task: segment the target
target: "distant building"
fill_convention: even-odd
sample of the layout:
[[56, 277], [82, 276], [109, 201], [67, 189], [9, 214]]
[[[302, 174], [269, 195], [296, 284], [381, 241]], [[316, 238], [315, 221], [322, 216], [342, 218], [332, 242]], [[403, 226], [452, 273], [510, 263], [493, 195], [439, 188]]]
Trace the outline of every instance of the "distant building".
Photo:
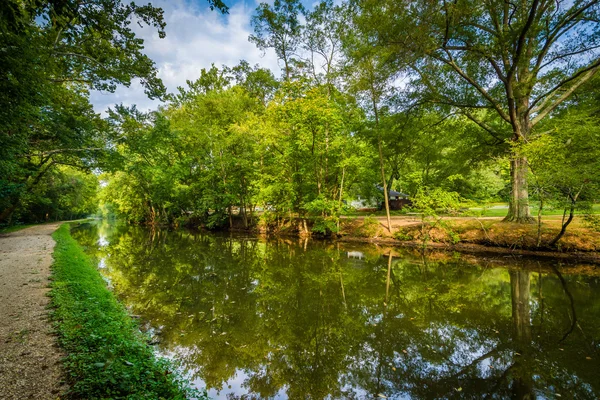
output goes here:
[[[388, 196], [389, 205], [391, 210], [400, 210], [404, 208], [412, 205], [408, 195], [403, 193], [392, 190], [390, 190]], [[384, 207], [383, 202], [373, 198], [369, 199], [363, 199], [359, 196], [356, 200], [349, 202], [349, 205], [359, 210], [362, 209], [383, 209]], [[377, 186], [377, 189], [382, 192], [384, 191], [381, 187]]]
[[[390, 210], [400, 210], [405, 207], [408, 207], [412, 205], [408, 195], [403, 193], [392, 190], [389, 190], [388, 198]], [[377, 187], [382, 192], [383, 192], [383, 188]], [[381, 206], [383, 209], [383, 202]]]

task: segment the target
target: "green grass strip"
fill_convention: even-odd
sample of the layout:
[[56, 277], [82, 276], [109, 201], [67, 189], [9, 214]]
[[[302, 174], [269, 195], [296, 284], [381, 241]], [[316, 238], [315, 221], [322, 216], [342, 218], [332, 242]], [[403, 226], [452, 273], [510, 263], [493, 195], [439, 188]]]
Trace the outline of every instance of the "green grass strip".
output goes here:
[[78, 243], [71, 237], [69, 224], [64, 224], [52, 235], [56, 242], [54, 256], [52, 289], [50, 293], [53, 313], [60, 344], [67, 354], [64, 364], [70, 389], [66, 398], [105, 399], [180, 399], [204, 397], [204, 395], [190, 389], [186, 382], [173, 373], [174, 368], [167, 360], [156, 357], [147, 342], [148, 337], [140, 332], [136, 323], [108, 289], [100, 273]]

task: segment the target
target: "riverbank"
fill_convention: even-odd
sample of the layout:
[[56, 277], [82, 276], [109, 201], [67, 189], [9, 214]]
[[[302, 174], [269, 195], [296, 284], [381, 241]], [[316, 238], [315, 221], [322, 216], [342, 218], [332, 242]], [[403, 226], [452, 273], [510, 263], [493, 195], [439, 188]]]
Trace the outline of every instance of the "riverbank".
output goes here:
[[482, 218], [464, 217], [449, 217], [438, 220], [431, 219], [423, 221], [417, 217], [392, 217], [392, 232], [387, 231], [387, 220], [381, 217], [343, 219], [338, 240], [347, 241], [363, 241], [372, 243], [389, 244], [413, 247], [438, 248], [446, 248], [458, 251], [503, 253], [518, 254], [544, 257], [585, 259], [600, 262], [600, 233], [595, 231], [578, 219], [571, 224], [564, 235], [555, 246], [548, 245], [561, 231], [561, 217], [545, 218], [540, 227], [536, 224], [520, 224], [503, 222], [501, 218], [487, 217]]
[[[102, 220], [73, 230], [71, 235], [94, 257], [103, 261], [102, 274], [110, 280], [115, 292], [154, 336], [161, 352], [178, 359], [195, 375], [194, 384], [207, 388], [212, 399], [286, 397], [360, 397], [369, 392], [389, 397], [443, 398], [459, 392], [470, 398], [510, 397], [516, 382], [532, 381], [531, 393], [548, 393], [548, 397], [597, 398], [598, 355], [593, 344], [599, 327], [597, 282], [600, 268], [579, 263], [513, 256], [469, 254], [394, 246], [354, 243], [287, 236], [260, 237], [249, 233], [200, 232], [132, 226]], [[376, 388], [378, 374], [392, 384]], [[315, 379], [315, 353], [321, 366]], [[406, 387], [425, 387], [419, 392], [407, 392]], [[582, 384], [572, 386], [573, 378]], [[426, 371], [416, 375], [410, 371]]]
[[[562, 222], [561, 216], [544, 216], [542, 223], [522, 224], [503, 222], [503, 217], [479, 217], [453, 216], [421, 219], [419, 215], [391, 216], [391, 231], [387, 229], [387, 218], [383, 216], [341, 216], [338, 232], [324, 237], [329, 240], [337, 240], [345, 242], [361, 242], [392, 246], [444, 249], [472, 253], [488, 253], [522, 255], [538, 257], [564, 259], [600, 263], [600, 233], [578, 216], [574, 219], [556, 245], [550, 245], [561, 230]], [[259, 224], [249, 229], [243, 228], [239, 222], [234, 220], [233, 231], [248, 232], [270, 236], [311, 237], [318, 238], [323, 236], [312, 232], [312, 220], [297, 219], [291, 222], [273, 223], [267, 226]]]
[[62, 382], [62, 371], [60, 361], [63, 355], [57, 345], [48, 310], [48, 285], [51, 274], [52, 254], [55, 244], [51, 236], [60, 224], [56, 223], [35, 226], [9, 233], [0, 233], [0, 321], [0, 398], [8, 400], [29, 398], [38, 399], [56, 399], [66, 390]]
[[56, 244], [54, 256], [51, 304], [54, 309], [52, 317], [56, 325], [60, 345], [67, 354], [64, 363], [67, 378], [70, 388], [66, 397], [77, 398], [126, 398], [183, 399], [192, 396], [201, 398], [203, 394], [193, 392], [173, 372], [173, 366], [165, 360], [157, 358], [148, 342], [148, 337], [141, 333], [136, 322], [108, 289], [105, 282], [95, 266], [76, 241], [71, 237], [68, 224], [64, 224], [53, 234]]

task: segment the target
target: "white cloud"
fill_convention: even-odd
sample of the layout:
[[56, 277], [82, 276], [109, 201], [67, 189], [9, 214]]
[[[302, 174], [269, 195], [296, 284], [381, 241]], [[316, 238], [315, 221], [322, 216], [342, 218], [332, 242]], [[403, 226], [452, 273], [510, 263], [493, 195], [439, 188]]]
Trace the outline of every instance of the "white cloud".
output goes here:
[[[241, 2], [231, 6], [228, 15], [222, 15], [216, 11], [210, 11], [205, 0], [196, 4], [183, 0], [154, 0], [153, 5], [163, 7], [167, 37], [161, 40], [155, 30], [149, 27], [136, 28], [137, 35], [144, 39], [145, 53], [156, 63], [160, 76], [169, 92], [174, 92], [177, 86], [185, 86], [185, 81], [198, 79], [201, 68], [210, 68], [212, 62], [219, 67], [224, 64], [231, 67], [237, 64], [242, 58], [252, 65], [257, 63], [279, 75], [279, 69], [274, 51], [264, 54], [246, 39], [252, 31], [250, 19], [256, 5]], [[136, 80], [130, 88], [119, 87], [115, 93], [93, 91], [91, 95], [91, 100], [97, 112], [102, 112], [114, 104], [137, 105], [140, 110], [155, 109], [160, 102], [149, 100], [145, 95], [142, 87]]]

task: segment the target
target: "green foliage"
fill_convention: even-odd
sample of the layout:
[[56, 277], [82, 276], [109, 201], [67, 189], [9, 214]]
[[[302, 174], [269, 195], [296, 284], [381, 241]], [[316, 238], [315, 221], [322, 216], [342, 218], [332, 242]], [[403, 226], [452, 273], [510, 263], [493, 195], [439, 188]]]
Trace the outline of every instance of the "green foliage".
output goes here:
[[541, 206], [550, 206], [564, 211], [563, 226], [561, 232], [549, 245], [555, 245], [564, 233], [576, 212], [589, 213], [591, 205], [600, 193], [600, 180], [597, 172], [600, 167], [600, 123], [598, 116], [600, 104], [592, 92], [586, 90], [568, 107], [557, 113], [556, 117], [546, 122], [542, 127], [543, 133], [537, 133], [533, 140], [517, 149], [528, 157], [533, 186]]
[[339, 231], [339, 209], [340, 205], [339, 201], [326, 199], [325, 197], [321, 195], [304, 206], [309, 215], [316, 215], [312, 229], [313, 231], [326, 236]]
[[409, 233], [405, 232], [401, 229], [395, 232], [394, 231], [393, 237], [397, 240], [403, 241], [407, 241], [414, 240], [414, 237]]
[[[151, 26], [162, 37], [166, 31], [161, 8], [124, 3], [118, 0], [39, 2], [8, 0], [1, 17], [0, 98], [0, 220], [41, 218], [30, 211], [36, 209], [63, 219], [65, 206], [80, 214], [72, 201], [63, 201], [71, 189], [56, 177], [59, 165], [104, 172], [100, 197], [103, 209], [137, 223], [202, 225], [212, 229], [254, 226], [262, 209], [274, 213], [278, 226], [296, 226], [295, 220], [312, 219], [315, 231], [325, 234], [336, 232], [343, 203], [359, 197], [381, 202], [378, 186], [417, 196], [418, 208], [431, 215], [440, 212], [436, 204], [426, 204], [420, 187], [434, 188], [479, 202], [508, 200], [515, 204], [516, 192], [524, 195], [518, 208], [528, 212], [526, 190], [513, 190], [518, 165], [532, 166], [539, 182], [530, 184], [532, 198], [556, 207], [571, 204], [567, 196], [579, 193], [578, 201], [591, 201], [597, 186], [593, 177], [598, 107], [596, 68], [585, 56], [597, 42], [597, 4], [580, 10], [581, 5], [518, 3], [498, 35], [494, 19], [508, 11], [497, 0], [483, 6], [471, 1], [440, 8], [419, 0], [409, 7], [393, 1], [362, 0], [339, 5], [327, 0], [308, 9], [298, 0], [279, 0], [259, 5], [252, 19], [254, 33], [248, 38], [262, 50], [274, 49], [284, 68], [284, 77], [277, 79], [269, 70], [243, 62], [231, 68], [212, 66], [167, 97], [153, 62], [143, 54], [143, 41], [134, 35], [132, 21]], [[133, 107], [116, 106], [106, 121], [94, 112], [88, 100], [89, 88], [112, 91], [119, 84], [127, 85], [140, 77], [149, 97], [169, 100], [157, 112], [143, 113]], [[547, 35], [545, 22], [566, 35], [578, 24], [587, 28], [558, 47], [555, 35]], [[531, 48], [518, 57], [512, 41], [520, 31]], [[577, 164], [586, 164], [580, 192], [573, 172]], [[557, 24], [578, 9], [585, 17], [564, 25]], [[209, 6], [226, 12], [223, 2], [211, 0]], [[529, 10], [536, 16], [531, 25], [522, 25]], [[574, 62], [565, 64], [558, 54], [567, 54]], [[63, 195], [48, 185], [57, 185], [68, 192]], [[541, 36], [549, 46], [542, 52]]]
[[509, 140], [517, 145], [529, 142], [533, 133], [556, 109], [564, 104], [579, 86], [588, 82], [600, 68], [596, 52], [600, 42], [599, 4], [594, 1], [571, 2], [525, 1], [507, 5], [504, 0], [493, 0], [483, 3], [476, 1], [463, 1], [450, 4], [424, 0], [411, 2], [410, 6], [394, 0], [359, 0], [351, 3], [356, 7], [353, 20], [361, 35], [362, 47], [373, 53], [393, 72], [389, 75], [406, 77], [405, 88], [416, 104], [428, 103], [468, 118], [483, 135], [479, 143], [491, 144], [511, 155], [511, 182], [509, 220], [519, 222], [530, 222], [526, 166], [526, 160], [505, 143]]
[[57, 242], [54, 254], [53, 280], [51, 293], [52, 319], [56, 325], [60, 345], [67, 354], [63, 362], [70, 387], [67, 398], [110, 399], [180, 399], [205, 397], [202, 393], [190, 390], [174, 371], [174, 366], [165, 360], [156, 357], [147, 342], [148, 338], [139, 332], [138, 326], [109, 290], [88, 256], [70, 235], [68, 224], [64, 224], [52, 235]]
[[425, 217], [436, 217], [440, 214], [453, 214], [457, 213], [460, 207], [460, 195], [455, 192], [448, 192], [439, 188], [430, 189], [426, 187], [420, 187], [413, 199], [413, 208]]
[[597, 232], [600, 232], [600, 216], [592, 214], [585, 214], [583, 219], [586, 225], [592, 229]]
[[45, 173], [45, 178], [30, 191], [22, 194], [20, 200], [20, 207], [13, 213], [12, 220], [30, 223], [37, 222], [75, 219], [89, 216], [97, 212], [97, 197], [98, 179], [96, 175], [66, 166], [60, 166]]
[[269, 48], [272, 48], [280, 59], [284, 61], [284, 73], [287, 79], [290, 79], [291, 70], [291, 66], [294, 60], [294, 56], [299, 44], [302, 26], [299, 21], [299, 15], [303, 13], [304, 8], [301, 2], [297, 0], [275, 0], [273, 4], [264, 3], [260, 3], [256, 10], [256, 14], [252, 19], [252, 23], [255, 33], [249, 36], [249, 40], [257, 45], [258, 48], [264, 51]]
[[[139, 78], [150, 98], [160, 98], [166, 93], [153, 62], [143, 52], [143, 41], [135, 35], [132, 22], [153, 27], [162, 38], [165, 34], [162, 9], [148, 5], [139, 5], [118, 0], [68, 1], [32, 1], [6, 0], [0, 10], [0, 47], [2, 51], [0, 61], [0, 221], [9, 221], [22, 216], [30, 220], [38, 218], [29, 214], [28, 206], [37, 192], [44, 191], [37, 186], [48, 183], [57, 166], [66, 165], [88, 170], [104, 166], [113, 133], [89, 103], [89, 88], [113, 92], [119, 84], [129, 86], [133, 79]], [[213, 0], [210, 5], [223, 9], [221, 0]], [[38, 202], [44, 199], [33, 199]]]
[[252, 225], [256, 207], [273, 212], [277, 221], [291, 223], [294, 218], [315, 219], [314, 230], [326, 235], [338, 231], [338, 220], [344, 198], [356, 186], [368, 184], [357, 180], [364, 171], [366, 147], [362, 141], [352, 137], [352, 130], [362, 117], [352, 98], [322, 86], [314, 87], [302, 82], [287, 82], [273, 96], [273, 101], [267, 102], [275, 86], [271, 78], [259, 69], [250, 69], [246, 62], [232, 68], [203, 70], [198, 81], [188, 83], [188, 89], [181, 88], [168, 108], [152, 114], [143, 114], [134, 109], [118, 108], [111, 113], [112, 123], [123, 139], [117, 150], [122, 161], [115, 171], [105, 177], [107, 182], [102, 195], [103, 203], [113, 203], [116, 210], [130, 220], [135, 222], [170, 223], [184, 219], [211, 229], [233, 226], [234, 214], [246, 228]]
[[442, 229], [445, 233], [449, 235], [453, 243], [458, 243], [460, 240], [459, 236], [455, 233], [449, 225], [444, 222], [442, 214], [457, 214], [461, 204], [460, 195], [455, 192], [448, 192], [440, 188], [430, 189], [426, 187], [420, 187], [413, 199], [413, 203], [412, 208], [421, 214], [421, 239], [424, 247], [426, 247], [428, 242], [431, 238], [432, 230], [436, 228]]
[[381, 226], [378, 220], [375, 216], [366, 216], [363, 220], [358, 232], [358, 235], [362, 237], [369, 238], [375, 237], [378, 233]]

